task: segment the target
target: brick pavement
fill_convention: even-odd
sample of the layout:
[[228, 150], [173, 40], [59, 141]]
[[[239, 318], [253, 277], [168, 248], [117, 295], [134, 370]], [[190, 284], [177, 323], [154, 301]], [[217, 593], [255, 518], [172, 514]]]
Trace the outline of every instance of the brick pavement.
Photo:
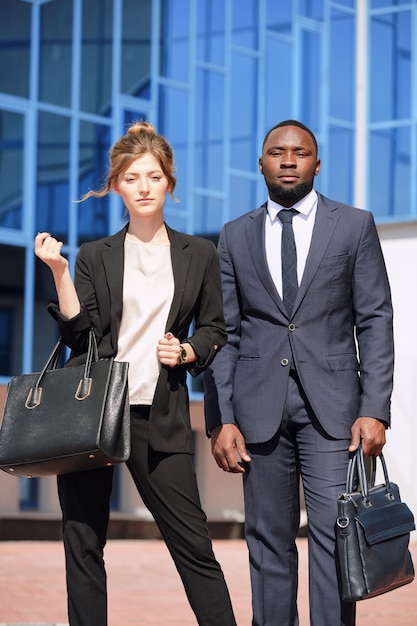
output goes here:
[[[195, 619], [187, 603], [181, 583], [163, 542], [148, 540], [110, 540], [105, 553], [108, 575], [109, 599], [109, 626], [195, 626]], [[2, 541], [0, 545], [0, 626], [67, 626], [63, 554], [61, 542], [27, 541]], [[358, 613], [357, 626], [417, 626], [417, 582], [383, 596], [358, 603]], [[214, 547], [217, 557], [222, 565], [234, 605], [238, 626], [251, 626], [250, 589], [246, 547], [243, 540], [214, 540]], [[309, 626], [307, 603], [307, 560], [306, 539], [299, 539], [300, 563], [300, 587], [299, 594], [300, 626]], [[415, 564], [417, 562], [417, 541], [411, 547]]]

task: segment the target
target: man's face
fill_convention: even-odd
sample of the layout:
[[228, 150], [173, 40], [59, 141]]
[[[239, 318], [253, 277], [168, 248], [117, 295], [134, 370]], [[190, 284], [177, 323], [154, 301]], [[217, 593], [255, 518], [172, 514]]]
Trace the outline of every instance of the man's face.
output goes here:
[[320, 172], [320, 161], [317, 156], [317, 151], [313, 139], [308, 132], [296, 126], [284, 126], [277, 128], [270, 133], [263, 148], [262, 156], [259, 160], [260, 170], [264, 177], [272, 200], [285, 207], [291, 207], [309, 193], [313, 186], [314, 177]]

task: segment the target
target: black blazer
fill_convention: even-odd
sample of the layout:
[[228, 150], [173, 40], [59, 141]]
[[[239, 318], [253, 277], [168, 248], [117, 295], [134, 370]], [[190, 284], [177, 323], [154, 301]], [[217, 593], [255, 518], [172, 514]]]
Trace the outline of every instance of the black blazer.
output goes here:
[[[174, 295], [165, 330], [173, 333], [182, 342], [189, 341], [199, 358], [195, 363], [172, 368], [162, 365], [155, 393], [150, 416], [150, 444], [154, 450], [164, 452], [192, 452], [192, 443], [186, 380], [187, 370], [195, 377], [210, 364], [218, 351], [225, 343], [227, 338], [223, 314], [221, 285], [218, 258], [214, 244], [209, 240], [180, 233], [166, 226], [171, 245], [171, 255], [175, 287]], [[117, 350], [118, 337], [121, 322], [124, 266], [124, 243], [127, 226], [116, 234], [82, 245], [77, 256], [74, 281], [81, 304], [81, 311], [77, 316], [69, 320], [60, 314], [57, 303], [50, 303], [49, 310], [58, 322], [63, 340], [72, 349], [67, 365], [75, 365], [83, 362], [86, 355], [89, 329], [92, 325], [97, 335], [99, 358], [115, 357]], [[190, 325], [194, 322], [193, 333], [189, 336]]]

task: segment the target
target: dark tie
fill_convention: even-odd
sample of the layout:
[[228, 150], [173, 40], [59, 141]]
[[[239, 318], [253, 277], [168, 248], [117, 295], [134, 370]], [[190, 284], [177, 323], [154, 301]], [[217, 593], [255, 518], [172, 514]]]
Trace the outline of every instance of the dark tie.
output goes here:
[[291, 315], [298, 289], [297, 268], [297, 258], [292, 221], [293, 216], [299, 212], [293, 208], [286, 210], [282, 210], [277, 214], [283, 226], [282, 231], [281, 258], [282, 262], [282, 277], [283, 301], [289, 315]]

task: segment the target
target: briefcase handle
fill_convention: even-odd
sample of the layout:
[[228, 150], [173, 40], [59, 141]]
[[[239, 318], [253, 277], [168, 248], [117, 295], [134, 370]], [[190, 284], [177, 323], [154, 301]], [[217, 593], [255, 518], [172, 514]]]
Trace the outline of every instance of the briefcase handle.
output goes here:
[[[30, 390], [25, 403], [26, 409], [34, 409], [40, 405], [42, 397], [42, 388], [41, 383], [45, 373], [49, 369], [53, 370], [57, 369], [59, 359], [64, 343], [61, 336], [48, 358], [41, 372], [35, 385]], [[87, 353], [83, 376], [79, 383], [75, 394], [75, 398], [81, 401], [89, 396], [91, 389], [91, 379], [90, 374], [92, 363], [99, 360], [98, 353], [97, 342], [94, 330], [90, 327]]]
[[348, 468], [346, 486], [346, 493], [352, 493], [358, 489], [362, 495], [365, 503], [370, 502], [369, 495], [369, 489], [375, 486], [376, 472], [376, 466], [377, 458], [381, 460], [388, 499], [394, 499], [390, 483], [386, 463], [382, 451], [378, 457], [371, 457], [371, 469], [369, 481], [367, 476], [363, 451], [361, 444], [358, 448], [350, 458]]

